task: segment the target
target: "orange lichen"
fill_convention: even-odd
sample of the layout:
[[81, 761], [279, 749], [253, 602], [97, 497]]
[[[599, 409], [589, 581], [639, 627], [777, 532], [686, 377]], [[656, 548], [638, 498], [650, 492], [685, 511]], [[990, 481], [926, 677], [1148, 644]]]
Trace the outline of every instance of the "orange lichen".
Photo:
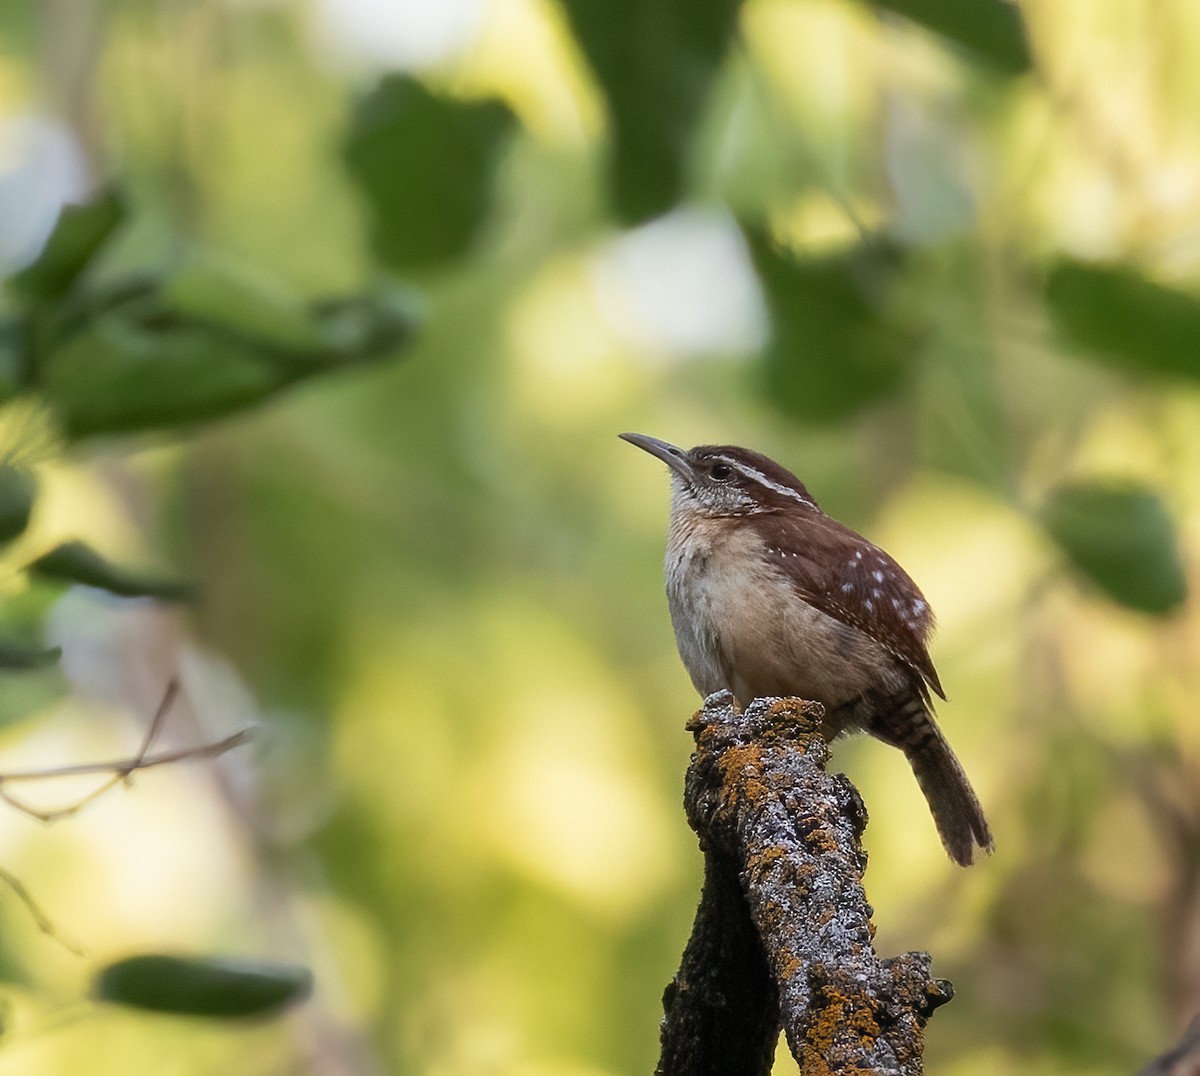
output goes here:
[[782, 981], [787, 982], [804, 970], [805, 964], [802, 958], [793, 951], [784, 949], [778, 953], [776, 959], [776, 974]]
[[749, 800], [758, 802], [769, 794], [769, 785], [763, 778], [763, 748], [756, 744], [730, 747], [721, 754], [718, 763], [721, 775], [721, 784], [732, 804], [741, 793]]
[[[880, 1035], [880, 1028], [868, 999], [860, 994], [848, 994], [834, 986], [826, 985], [820, 992], [819, 1002], [814, 998], [815, 1017], [808, 1025], [800, 1059], [802, 1076], [822, 1076], [833, 1071], [830, 1066], [829, 1059], [835, 1048], [838, 1038], [848, 1032], [858, 1035], [863, 1052], [869, 1052]], [[839, 1065], [839, 1071], [849, 1071]]]

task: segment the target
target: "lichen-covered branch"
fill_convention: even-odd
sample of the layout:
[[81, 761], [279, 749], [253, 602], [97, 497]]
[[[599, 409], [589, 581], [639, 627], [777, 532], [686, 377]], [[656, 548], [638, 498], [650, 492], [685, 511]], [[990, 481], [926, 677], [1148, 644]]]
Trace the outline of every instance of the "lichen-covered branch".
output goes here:
[[777, 988], [743, 894], [735, 862], [720, 853], [707, 852], [704, 887], [692, 934], [683, 956], [679, 971], [665, 991], [659, 1076], [767, 1076], [770, 1072], [780, 1029]]
[[[794, 700], [758, 700], [741, 713], [725, 693], [711, 697], [690, 724], [698, 744], [688, 774], [684, 805], [706, 855], [706, 883], [693, 934], [678, 976], [666, 993], [659, 1072], [672, 1076], [685, 1073], [768, 1073], [771, 1062], [763, 1044], [777, 1037], [777, 1026], [766, 1032], [763, 1021], [780, 1022], [804, 1076], [849, 1072], [882, 1076], [911, 1076], [922, 1071], [923, 1027], [931, 1011], [952, 997], [951, 984], [930, 977], [930, 956], [920, 952], [883, 960], [873, 951], [871, 913], [860, 881], [867, 861], [859, 843], [867, 816], [855, 789], [844, 776], [825, 773], [828, 749], [820, 733], [822, 710], [818, 704]], [[751, 982], [756, 958], [765, 962], [772, 989], [757, 988], [752, 998], [710, 986]], [[702, 1045], [700, 1068], [680, 1067], [674, 1059], [686, 1055], [685, 1039]], [[724, 940], [744, 947], [740, 953], [710, 940], [716, 915], [726, 915]], [[702, 1047], [722, 1034], [726, 1063]], [[746, 1007], [757, 1003], [761, 1020], [747, 1019]]]

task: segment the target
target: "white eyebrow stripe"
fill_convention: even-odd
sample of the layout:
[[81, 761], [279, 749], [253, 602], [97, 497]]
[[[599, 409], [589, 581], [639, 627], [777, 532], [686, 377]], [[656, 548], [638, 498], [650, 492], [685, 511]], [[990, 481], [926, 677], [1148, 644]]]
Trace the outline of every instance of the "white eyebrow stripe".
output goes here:
[[802, 503], [811, 506], [815, 506], [815, 502], [810, 498], [804, 496], [796, 490], [782, 485], [767, 477], [763, 473], [743, 462], [727, 456], [716, 456], [716, 458], [737, 470], [747, 477], [774, 491], [797, 500]]

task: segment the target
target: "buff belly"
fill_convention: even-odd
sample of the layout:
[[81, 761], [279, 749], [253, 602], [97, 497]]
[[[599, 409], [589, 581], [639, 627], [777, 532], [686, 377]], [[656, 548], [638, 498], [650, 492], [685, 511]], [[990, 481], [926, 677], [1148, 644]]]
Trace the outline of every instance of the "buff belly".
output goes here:
[[845, 707], [868, 691], [900, 687], [907, 679], [893, 656], [870, 637], [797, 599], [790, 580], [751, 547], [760, 540], [747, 530], [710, 537], [692, 531], [689, 535], [673, 534], [667, 550], [666, 581], [671, 617], [681, 658], [701, 696], [728, 688], [743, 706], [755, 697], [794, 696], [821, 702], [829, 712]]

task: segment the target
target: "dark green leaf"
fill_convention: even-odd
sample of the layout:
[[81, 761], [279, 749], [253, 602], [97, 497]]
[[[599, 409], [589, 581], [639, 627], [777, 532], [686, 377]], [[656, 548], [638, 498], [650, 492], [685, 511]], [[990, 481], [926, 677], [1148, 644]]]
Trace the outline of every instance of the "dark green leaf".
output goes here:
[[1017, 4], [1011, 0], [880, 0], [873, 0], [877, 5], [894, 11], [960, 45], [1005, 74], [1021, 74], [1031, 67], [1031, 59], [1026, 32]]
[[72, 438], [175, 426], [224, 415], [259, 402], [297, 375], [265, 349], [235, 338], [227, 338], [203, 326], [166, 322], [147, 326], [134, 324], [115, 314], [102, 317], [49, 355], [43, 377], [45, 395], [58, 413], [65, 433]]
[[153, 597], [169, 601], [188, 600], [192, 595], [191, 587], [179, 582], [133, 572], [114, 566], [85, 544], [76, 541], [62, 544], [36, 560], [29, 566], [30, 573], [41, 578], [96, 587], [125, 597]]
[[463, 102], [434, 95], [412, 78], [393, 75], [386, 77], [355, 111], [344, 153], [347, 168], [366, 196], [371, 222], [371, 237], [376, 254], [387, 265], [400, 271], [439, 266], [466, 253], [474, 242], [488, 213], [492, 183], [504, 138], [512, 124], [512, 114], [499, 101]]
[[1151, 491], [1134, 485], [1099, 482], [1061, 487], [1048, 500], [1041, 511], [1042, 524], [1067, 555], [1074, 567], [1114, 600], [1133, 609], [1159, 615], [1167, 614], [1186, 600], [1186, 580], [1177, 550], [1173, 525], [1159, 497]]
[[801, 260], [775, 247], [763, 233], [748, 229], [747, 236], [764, 291], [772, 321], [771, 338], [764, 357], [766, 388], [770, 402], [788, 415], [810, 422], [830, 422], [843, 419], [894, 393], [904, 384], [917, 340], [912, 328], [891, 317], [887, 305], [896, 264], [886, 252], [860, 248], [843, 255]]
[[351, 296], [303, 306], [299, 318], [284, 317], [286, 306], [264, 311], [255, 328], [252, 297], [244, 292], [231, 306], [222, 325], [218, 308], [201, 313], [200, 287], [187, 296], [186, 311], [163, 304], [155, 293], [139, 294], [129, 302], [76, 327], [47, 355], [41, 377], [44, 395], [58, 413], [64, 432], [72, 438], [179, 426], [226, 415], [258, 403], [298, 381], [324, 372], [386, 357], [413, 335], [416, 318], [411, 304], [390, 293]]
[[10, 542], [24, 532], [28, 524], [37, 492], [37, 484], [34, 475], [24, 468], [11, 464], [0, 464], [0, 544]]
[[605, 4], [589, 0], [563, 0], [573, 31], [607, 99], [611, 128], [611, 180], [614, 205], [619, 216], [629, 224], [643, 221], [673, 208], [684, 192], [691, 141], [717, 71], [736, 30], [740, 0], [611, 0]]
[[25, 328], [22, 322], [11, 319], [0, 319], [0, 404], [16, 394], [18, 382], [24, 368]]
[[117, 192], [110, 190], [88, 204], [65, 206], [54, 229], [41, 253], [35, 261], [10, 279], [10, 285], [17, 294], [34, 299], [54, 298], [68, 291], [99, 250], [126, 217], [125, 203]]
[[29, 670], [40, 669], [57, 661], [62, 653], [58, 647], [49, 648], [28, 646], [10, 641], [0, 640], [0, 669], [11, 670]]
[[1200, 378], [1200, 297], [1155, 283], [1129, 266], [1094, 264], [1063, 258], [1050, 270], [1047, 286], [1047, 303], [1060, 328], [1105, 363], [1136, 373], [1149, 373]]
[[312, 975], [308, 969], [297, 965], [146, 954], [123, 959], [102, 969], [94, 980], [93, 993], [99, 999], [157, 1012], [223, 1018], [251, 1017], [269, 1015], [306, 998], [312, 989]]

